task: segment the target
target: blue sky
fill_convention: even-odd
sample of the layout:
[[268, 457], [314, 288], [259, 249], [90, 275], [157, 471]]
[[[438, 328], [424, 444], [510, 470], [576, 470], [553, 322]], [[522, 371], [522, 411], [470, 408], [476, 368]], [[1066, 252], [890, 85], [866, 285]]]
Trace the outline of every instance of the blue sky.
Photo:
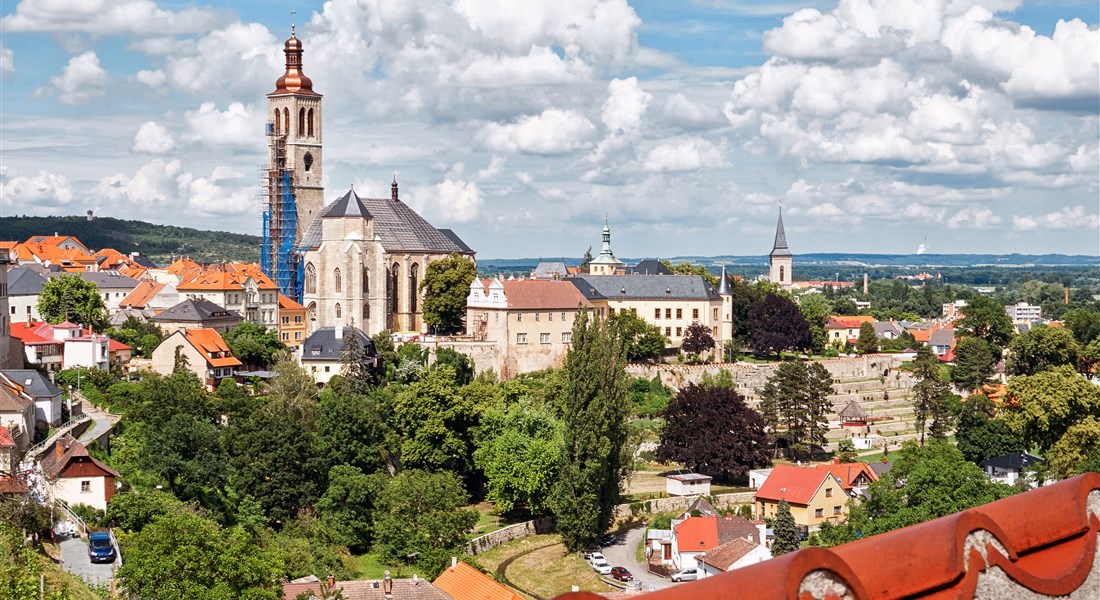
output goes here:
[[0, 213], [11, 214], [96, 214], [250, 233], [260, 232], [259, 170], [265, 159], [265, 96], [282, 72], [282, 47], [294, 9], [307, 72], [324, 96], [325, 196], [334, 200], [353, 185], [359, 194], [385, 196], [396, 172], [403, 199], [440, 227], [453, 227], [483, 258], [578, 255], [598, 241], [604, 213], [610, 217], [615, 252], [625, 257], [767, 253], [781, 202], [793, 252], [915, 252], [923, 243], [928, 252], [1100, 253], [1100, 10], [1096, 3], [1001, 0], [690, 1], [542, 0], [503, 3], [484, 0], [333, 0], [329, 2], [187, 2], [144, 0], [2, 0], [0, 12]]

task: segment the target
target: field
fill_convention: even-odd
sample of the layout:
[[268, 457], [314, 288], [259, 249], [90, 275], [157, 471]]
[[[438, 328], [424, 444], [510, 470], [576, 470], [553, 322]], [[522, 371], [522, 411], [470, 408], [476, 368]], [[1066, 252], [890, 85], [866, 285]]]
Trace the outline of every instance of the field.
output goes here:
[[568, 553], [557, 535], [535, 535], [510, 542], [472, 558], [495, 578], [528, 598], [539, 600], [550, 598], [570, 591], [573, 585], [579, 586], [580, 590], [597, 593], [612, 591], [578, 554]]

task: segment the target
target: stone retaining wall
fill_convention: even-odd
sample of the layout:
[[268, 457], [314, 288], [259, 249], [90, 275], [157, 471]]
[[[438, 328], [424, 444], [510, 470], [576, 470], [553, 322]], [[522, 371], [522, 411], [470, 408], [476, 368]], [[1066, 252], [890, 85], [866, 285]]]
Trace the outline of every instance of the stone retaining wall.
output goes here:
[[[642, 501], [631, 504], [621, 504], [614, 507], [613, 516], [617, 518], [625, 517], [633, 514], [646, 514], [687, 510], [696, 500], [699, 496], [673, 496]], [[740, 505], [751, 503], [755, 495], [755, 491], [721, 494], [711, 497], [715, 508], [721, 512], [728, 510], [732, 512]]]
[[466, 544], [465, 551], [467, 555], [473, 556], [496, 547], [506, 542], [530, 535], [551, 533], [557, 530], [552, 517], [541, 517], [541, 518], [508, 526], [499, 530], [477, 537]]

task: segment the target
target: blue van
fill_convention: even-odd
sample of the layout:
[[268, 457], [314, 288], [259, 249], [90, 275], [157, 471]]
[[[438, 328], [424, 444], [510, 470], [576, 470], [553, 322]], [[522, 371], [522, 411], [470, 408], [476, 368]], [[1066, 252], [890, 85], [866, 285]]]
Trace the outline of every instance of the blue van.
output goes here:
[[89, 533], [88, 550], [91, 563], [103, 562], [108, 563], [113, 563], [116, 558], [115, 550], [109, 532], [103, 531]]

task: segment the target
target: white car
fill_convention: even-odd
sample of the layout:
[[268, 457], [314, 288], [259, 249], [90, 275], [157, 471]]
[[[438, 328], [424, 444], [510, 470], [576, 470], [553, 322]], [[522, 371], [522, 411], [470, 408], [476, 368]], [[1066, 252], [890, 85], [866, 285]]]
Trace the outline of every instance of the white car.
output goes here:
[[696, 568], [688, 568], [690, 569], [685, 569], [673, 574], [670, 579], [674, 582], [690, 581], [698, 579], [698, 573]]
[[587, 557], [589, 561], [594, 564], [597, 562], [606, 562], [605, 557], [599, 552], [592, 552]]
[[594, 559], [592, 562], [592, 567], [595, 571], [601, 575], [610, 575], [612, 568], [610, 564], [604, 560], [601, 555], [600, 559]]

